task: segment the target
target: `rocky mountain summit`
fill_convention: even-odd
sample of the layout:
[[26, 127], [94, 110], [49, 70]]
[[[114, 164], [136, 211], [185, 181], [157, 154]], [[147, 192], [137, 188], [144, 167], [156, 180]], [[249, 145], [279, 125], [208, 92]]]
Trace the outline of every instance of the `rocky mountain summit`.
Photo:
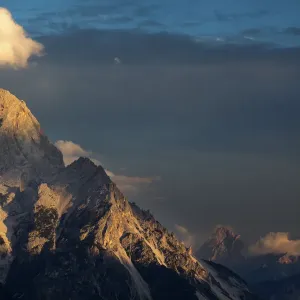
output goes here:
[[101, 166], [97, 166], [87, 158], [81, 158], [65, 168], [62, 155], [42, 132], [39, 124], [25, 104], [7, 91], [0, 89], [0, 283], [0, 299], [45, 300], [90, 300], [103, 299], [107, 300], [158, 299], [245, 300], [258, 299], [248, 291], [246, 283], [231, 271], [219, 265], [205, 260], [197, 261], [188, 249], [171, 234], [148, 212], [129, 202], [109, 177]]
[[242, 252], [244, 245], [240, 236], [233, 232], [231, 228], [219, 226], [212, 235], [199, 249], [196, 253], [197, 259], [206, 259], [223, 265], [231, 269], [245, 279], [254, 291], [264, 299], [278, 300], [289, 299], [299, 299], [300, 291], [300, 284], [298, 283], [300, 271], [300, 264], [299, 257], [287, 254], [265, 254], [253, 256], [246, 252]]
[[230, 265], [244, 260], [244, 256], [242, 255], [242, 251], [244, 247], [244, 244], [240, 238], [240, 235], [236, 234], [231, 228], [224, 226], [216, 226], [215, 230], [209, 239], [200, 247], [196, 253], [197, 257], [220, 263], [224, 263], [226, 265]]
[[35, 177], [39, 176], [43, 178], [50, 175], [63, 167], [63, 159], [62, 155], [55, 146], [50, 143], [47, 137], [43, 134], [39, 123], [27, 107], [24, 101], [21, 101], [7, 91], [0, 89], [0, 174], [7, 176], [5, 180], [17, 178], [20, 172], [31, 174]]

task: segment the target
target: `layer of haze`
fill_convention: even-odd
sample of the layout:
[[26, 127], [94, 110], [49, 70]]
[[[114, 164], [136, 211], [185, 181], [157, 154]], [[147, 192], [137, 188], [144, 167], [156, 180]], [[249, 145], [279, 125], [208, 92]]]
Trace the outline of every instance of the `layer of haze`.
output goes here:
[[188, 235], [197, 237], [197, 244], [204, 240], [216, 224], [230, 225], [247, 239], [255, 240], [269, 232], [291, 232], [291, 237], [300, 236], [299, 226], [300, 172], [299, 168], [300, 98], [300, 53], [299, 49], [287, 50], [272, 50], [263, 46], [247, 47], [224, 46], [220, 49], [196, 42], [182, 36], [161, 35], [148, 35], [118, 31], [85, 31], [77, 30], [68, 35], [42, 37], [38, 39], [45, 47], [47, 55], [31, 65], [25, 71], [0, 70], [0, 86], [8, 89], [26, 102], [41, 123], [44, 130], [53, 141], [60, 140], [72, 141], [97, 154], [106, 168], [119, 175], [147, 178], [161, 178], [131, 198], [144, 208], [149, 208], [162, 223], [174, 230], [185, 228]]

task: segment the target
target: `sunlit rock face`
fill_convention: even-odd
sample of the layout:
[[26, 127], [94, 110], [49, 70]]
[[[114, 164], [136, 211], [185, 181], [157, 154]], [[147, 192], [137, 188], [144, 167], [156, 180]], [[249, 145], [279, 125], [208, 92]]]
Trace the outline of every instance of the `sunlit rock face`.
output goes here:
[[244, 281], [226, 268], [204, 261], [198, 261], [192, 256], [190, 251], [170, 233], [148, 212], [129, 202], [108, 176], [102, 166], [97, 166], [87, 158], [81, 158], [64, 168], [61, 154], [41, 132], [39, 123], [32, 115], [24, 103], [5, 91], [1, 90], [1, 105], [0, 151], [5, 157], [0, 160], [1, 175], [0, 190], [0, 279], [3, 284], [2, 290], [13, 299], [33, 300], [62, 299], [80, 300], [95, 299], [204, 299], [208, 300], [245, 299], [257, 299], [249, 291]]
[[197, 257], [225, 264], [226, 265], [232, 264], [239, 261], [244, 259], [242, 252], [244, 245], [240, 238], [240, 235], [234, 233], [232, 229], [227, 227], [218, 226], [215, 230], [211, 237], [200, 247], [196, 254]]
[[58, 169], [63, 167], [63, 162], [62, 155], [49, 141], [47, 137], [43, 134], [39, 123], [27, 107], [24, 101], [20, 101], [13, 95], [7, 91], [0, 89], [0, 176], [9, 171], [14, 172], [14, 176], [29, 172], [31, 176], [48, 176], [53, 173]]
[[286, 264], [286, 265], [290, 264], [294, 264], [298, 262], [299, 262], [299, 257], [291, 255], [286, 254], [282, 256], [278, 259], [278, 262], [281, 264]]

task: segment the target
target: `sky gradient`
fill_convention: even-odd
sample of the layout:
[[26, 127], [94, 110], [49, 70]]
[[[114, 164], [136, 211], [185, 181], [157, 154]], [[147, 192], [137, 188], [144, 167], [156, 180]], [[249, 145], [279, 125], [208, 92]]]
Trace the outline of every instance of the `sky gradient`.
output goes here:
[[[201, 243], [217, 224], [231, 225], [250, 242], [270, 232], [290, 232], [293, 237], [299, 237], [300, 161], [300, 117], [300, 92], [299, 81], [300, 77], [299, 20], [296, 16], [298, 1], [263, 1], [225, 1], [175, 1], [166, 1], [164, 6], [157, 3], [126, 1], [50, 1], [13, 1], [6, 4], [17, 21], [45, 47], [45, 56], [31, 61], [28, 68], [22, 70], [0, 69], [0, 85], [25, 100], [52, 141], [67, 140], [78, 144], [114, 174], [137, 178], [152, 178], [151, 184], [141, 185], [134, 193], [128, 192], [129, 198], [145, 208], [149, 208], [162, 223], [172, 230], [178, 225], [186, 228], [197, 244]], [[142, 21], [148, 20], [143, 30], [139, 25]], [[121, 62], [116, 64], [115, 57]]]

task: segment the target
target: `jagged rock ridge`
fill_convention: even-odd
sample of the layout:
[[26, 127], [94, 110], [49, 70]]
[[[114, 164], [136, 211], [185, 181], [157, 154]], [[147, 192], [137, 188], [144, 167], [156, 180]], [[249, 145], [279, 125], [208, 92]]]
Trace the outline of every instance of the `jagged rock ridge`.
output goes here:
[[231, 264], [235, 262], [238, 262], [244, 259], [242, 252], [244, 245], [240, 238], [240, 235], [236, 234], [230, 227], [222, 226], [217, 226], [214, 232], [210, 238], [202, 245], [196, 253], [197, 257], [202, 258], [220, 263], [225, 263], [225, 265]]
[[0, 90], [1, 119], [0, 136], [0, 150], [9, 160], [0, 160], [1, 173], [0, 190], [0, 273], [5, 292], [15, 299], [31, 300], [64, 299], [80, 300], [95, 299], [200, 299], [204, 300], [257, 299], [249, 291], [245, 283], [237, 275], [222, 267], [205, 261], [199, 262], [191, 255], [190, 251], [147, 212], [127, 200], [107, 175], [103, 167], [94, 165], [89, 159], [81, 158], [67, 167], [63, 166], [61, 153], [54, 147], [42, 133], [39, 125], [24, 103], [5, 91]]

